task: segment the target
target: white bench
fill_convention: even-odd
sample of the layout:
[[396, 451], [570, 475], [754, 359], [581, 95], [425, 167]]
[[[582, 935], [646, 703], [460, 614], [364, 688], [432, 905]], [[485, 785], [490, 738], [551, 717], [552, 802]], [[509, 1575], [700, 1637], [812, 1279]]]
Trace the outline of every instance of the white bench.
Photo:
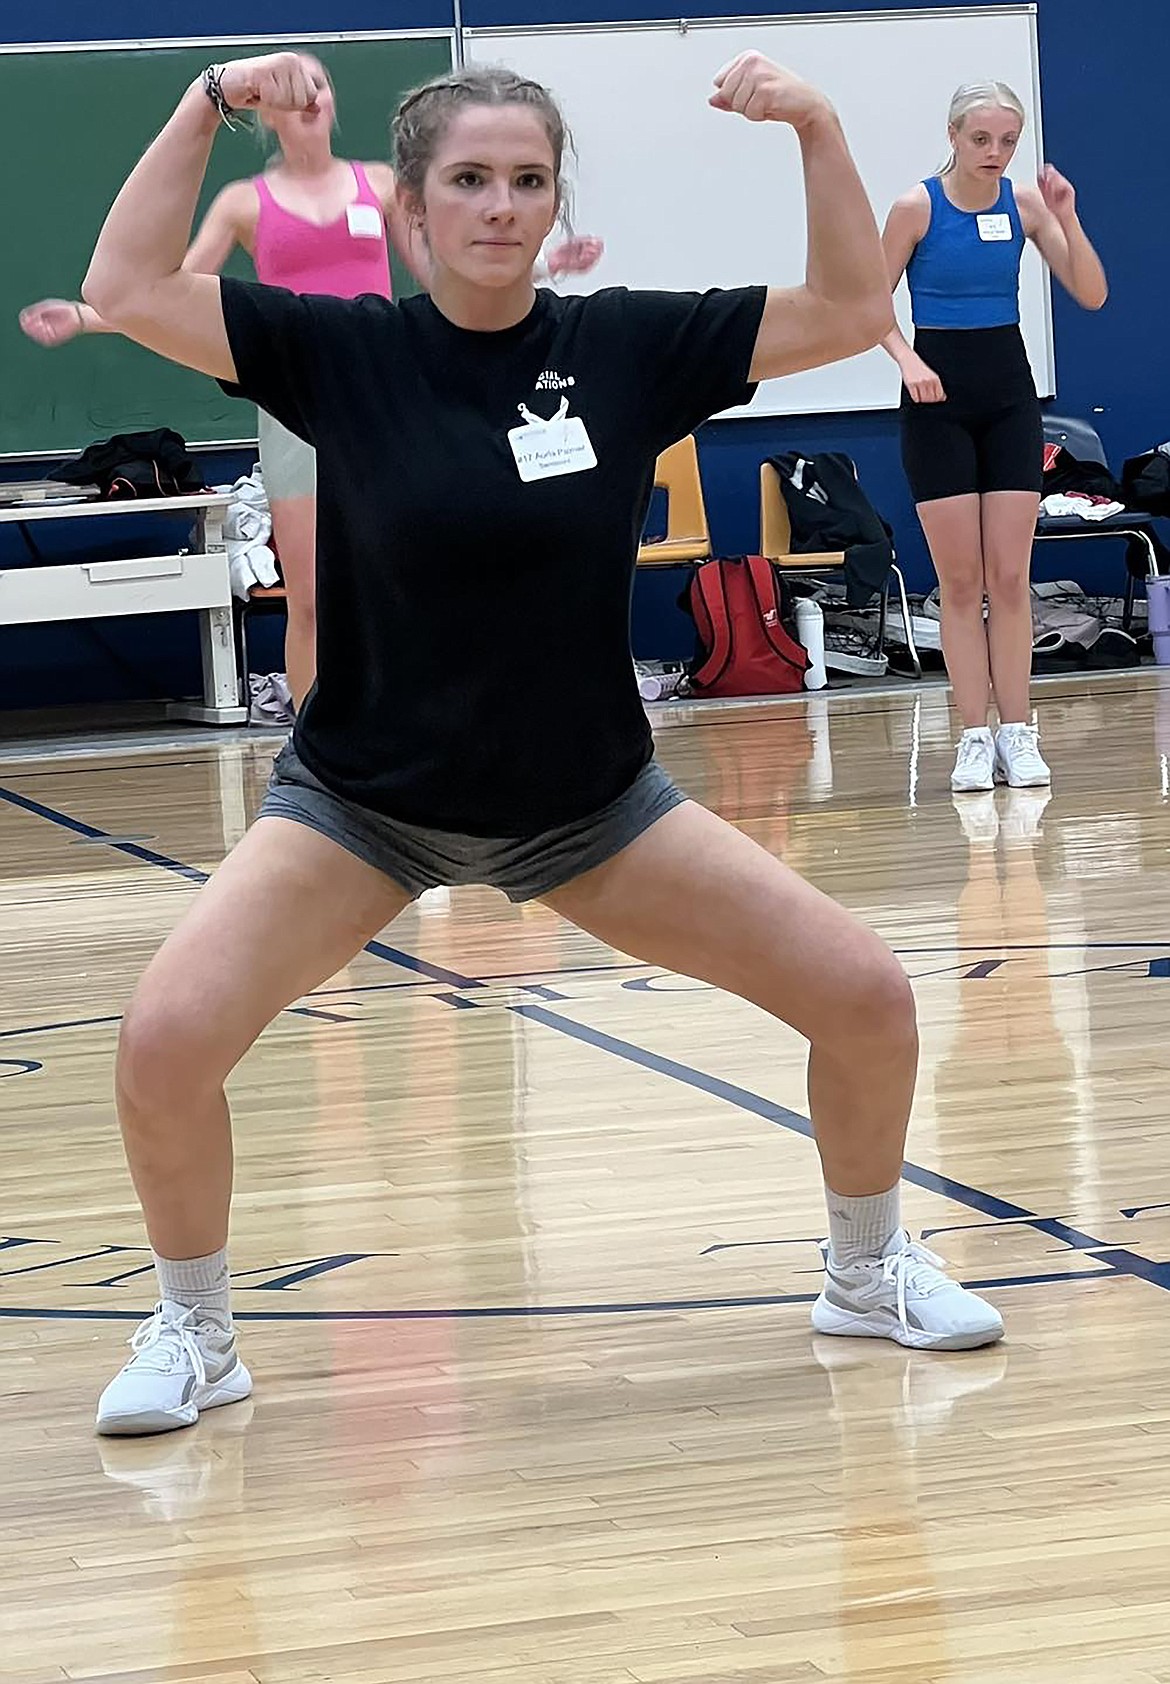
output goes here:
[[225, 725], [247, 722], [247, 708], [241, 705], [234, 644], [232, 599], [222, 521], [231, 499], [222, 494], [208, 492], [178, 497], [93, 503], [31, 503], [0, 508], [0, 522], [21, 527], [32, 557], [39, 556], [29, 528], [39, 522], [185, 515], [195, 523], [189, 547], [166, 554], [132, 559], [58, 563], [35, 558], [28, 566], [0, 569], [0, 625], [198, 610], [199, 615], [204, 688], [202, 702], [173, 702], [167, 707], [170, 718]]

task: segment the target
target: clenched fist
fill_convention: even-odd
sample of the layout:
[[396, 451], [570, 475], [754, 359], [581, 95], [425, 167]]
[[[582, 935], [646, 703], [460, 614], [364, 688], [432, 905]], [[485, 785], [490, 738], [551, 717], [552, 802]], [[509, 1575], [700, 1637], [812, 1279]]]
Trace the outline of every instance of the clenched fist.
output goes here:
[[754, 122], [783, 122], [798, 130], [832, 111], [829, 102], [819, 90], [758, 52], [750, 51], [742, 54], [723, 68], [715, 77], [715, 91], [709, 102], [715, 109], [737, 113]]
[[1050, 164], [1046, 164], [1039, 174], [1038, 184], [1041, 195], [1047, 208], [1062, 222], [1074, 214], [1076, 206], [1076, 193], [1072, 183]]
[[903, 372], [903, 381], [912, 400], [919, 404], [932, 404], [945, 402], [948, 397], [939, 375], [920, 358], [915, 357], [905, 365]]
[[220, 87], [226, 103], [234, 110], [279, 111], [300, 111], [313, 109], [328, 85], [324, 70], [317, 61], [305, 55], [287, 51], [228, 63], [222, 68]]
[[604, 242], [599, 238], [591, 236], [572, 236], [551, 250], [547, 256], [547, 268], [551, 278], [588, 274], [597, 266], [604, 254]]
[[27, 307], [21, 311], [19, 319], [20, 327], [27, 336], [43, 347], [53, 348], [67, 342], [84, 332], [84, 323], [80, 306], [75, 302], [56, 299], [46, 299]]

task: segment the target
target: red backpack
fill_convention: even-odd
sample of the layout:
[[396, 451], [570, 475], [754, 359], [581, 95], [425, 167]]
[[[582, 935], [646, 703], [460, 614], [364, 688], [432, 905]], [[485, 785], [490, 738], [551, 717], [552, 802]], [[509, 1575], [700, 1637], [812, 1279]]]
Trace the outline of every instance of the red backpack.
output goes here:
[[682, 601], [695, 620], [700, 650], [690, 670], [690, 689], [697, 695], [720, 697], [784, 694], [802, 691], [809, 660], [807, 653], [784, 626], [789, 614], [785, 601], [786, 583], [765, 557], [751, 556], [705, 562], [696, 569]]

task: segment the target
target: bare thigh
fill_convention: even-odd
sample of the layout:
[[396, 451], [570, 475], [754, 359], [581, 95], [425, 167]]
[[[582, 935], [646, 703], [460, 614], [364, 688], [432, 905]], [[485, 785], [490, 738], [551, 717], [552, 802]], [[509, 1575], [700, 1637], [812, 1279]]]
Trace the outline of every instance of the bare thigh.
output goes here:
[[1029, 577], [1034, 537], [1040, 502], [1039, 494], [1026, 491], [996, 491], [983, 494], [981, 501], [982, 541], [988, 589], [994, 595], [996, 585], [1019, 589]]
[[850, 914], [736, 829], [697, 804], [688, 802], [667, 814], [615, 858], [544, 898], [555, 911], [616, 949], [650, 963], [704, 980], [757, 1004], [816, 1043], [882, 1031], [882, 1001], [899, 1013], [910, 1006], [909, 986], [896, 960], [882, 941]]
[[147, 967], [127, 1013], [123, 1036], [123, 1054], [154, 1049], [169, 1060], [176, 1083], [196, 1075], [213, 1086], [221, 1082], [277, 1013], [339, 970], [413, 899], [407, 890], [310, 828], [284, 818], [259, 818], [198, 895], [192, 907]]
[[983, 586], [983, 540], [980, 497], [975, 493], [918, 504], [917, 511], [943, 591], [982, 598]]

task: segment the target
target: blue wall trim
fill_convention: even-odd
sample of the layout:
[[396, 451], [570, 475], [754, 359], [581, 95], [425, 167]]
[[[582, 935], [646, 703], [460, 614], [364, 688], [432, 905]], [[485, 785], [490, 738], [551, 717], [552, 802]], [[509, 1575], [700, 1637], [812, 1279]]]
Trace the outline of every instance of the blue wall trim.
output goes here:
[[51, 0], [34, 10], [5, 6], [6, 16], [0, 26], [5, 44], [76, 41], [214, 37], [256, 34], [292, 37], [304, 33], [453, 27], [453, 7], [450, 0], [335, 0], [331, 6], [315, 0], [204, 0], [198, 8], [175, 0], [115, 0], [100, 9], [89, 0]]

